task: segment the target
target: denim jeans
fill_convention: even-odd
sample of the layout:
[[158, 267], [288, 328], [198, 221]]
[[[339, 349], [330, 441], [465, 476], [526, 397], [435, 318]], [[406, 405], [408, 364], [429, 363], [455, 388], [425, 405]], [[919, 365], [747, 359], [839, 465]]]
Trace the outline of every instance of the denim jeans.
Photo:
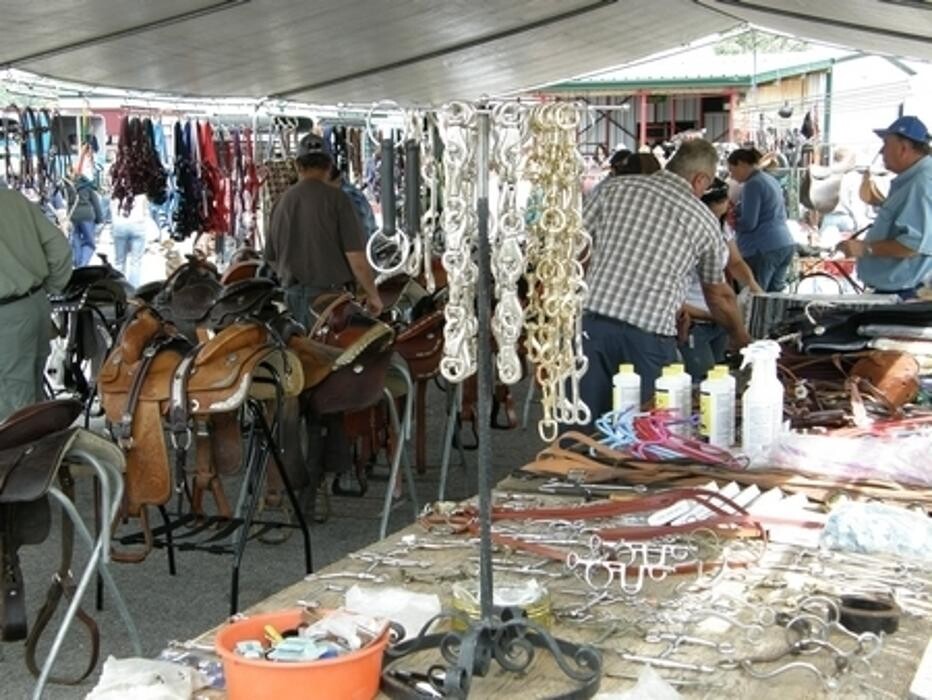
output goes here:
[[755, 278], [762, 289], [766, 292], [782, 292], [786, 285], [786, 277], [796, 249], [796, 245], [792, 245], [757, 254], [745, 258], [746, 262], [754, 274]]
[[[648, 332], [625, 322], [600, 315], [586, 312], [583, 319], [583, 350], [589, 362], [587, 371], [580, 383], [581, 397], [589, 407], [594, 420], [612, 409], [612, 379], [621, 363], [633, 363], [641, 379], [641, 400], [643, 405], [652, 398], [656, 379], [660, 376], [663, 366], [676, 361], [676, 342], [674, 336], [664, 336]], [[572, 428], [585, 431], [585, 426]]]
[[684, 362], [686, 370], [690, 375], [694, 384], [704, 380], [712, 366], [724, 360], [724, 355], [728, 338], [727, 332], [720, 326], [714, 323], [695, 323], [690, 327], [688, 342], [679, 345], [679, 350]]
[[141, 267], [145, 251], [147, 228], [144, 222], [136, 223], [115, 223], [112, 227], [112, 233], [114, 248], [114, 266], [125, 275], [129, 283], [134, 287], [138, 287], [140, 283]]
[[70, 236], [74, 266], [81, 267], [88, 265], [95, 252], [96, 246], [96, 224], [92, 221], [82, 221], [80, 222], [73, 222], [73, 227]]

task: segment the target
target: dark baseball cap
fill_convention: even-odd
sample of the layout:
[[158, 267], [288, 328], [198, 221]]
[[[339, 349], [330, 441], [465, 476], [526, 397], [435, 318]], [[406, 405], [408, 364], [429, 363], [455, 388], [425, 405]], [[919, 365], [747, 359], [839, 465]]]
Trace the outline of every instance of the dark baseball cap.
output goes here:
[[329, 151], [326, 148], [324, 140], [316, 134], [311, 133], [306, 135], [299, 141], [296, 156], [300, 157], [318, 154], [324, 154], [329, 155]]
[[885, 129], [874, 129], [874, 133], [878, 136], [882, 138], [888, 135], [895, 135], [920, 143], [928, 143], [930, 139], [930, 134], [924, 123], [917, 116], [902, 116], [896, 120]]

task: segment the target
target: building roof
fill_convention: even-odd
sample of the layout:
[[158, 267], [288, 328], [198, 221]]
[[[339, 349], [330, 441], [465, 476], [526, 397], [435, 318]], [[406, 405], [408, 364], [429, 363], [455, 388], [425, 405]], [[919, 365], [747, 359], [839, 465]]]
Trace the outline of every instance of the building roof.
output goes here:
[[838, 60], [857, 55], [850, 50], [823, 46], [809, 46], [806, 50], [768, 53], [717, 54], [715, 48], [718, 42], [714, 41], [652, 57], [618, 68], [590, 74], [573, 80], [560, 82], [543, 88], [542, 92], [557, 91], [579, 92], [612, 90], [623, 91], [651, 88], [656, 89], [688, 87], [697, 89], [713, 87], [743, 87], [772, 81], [780, 78], [825, 70]]

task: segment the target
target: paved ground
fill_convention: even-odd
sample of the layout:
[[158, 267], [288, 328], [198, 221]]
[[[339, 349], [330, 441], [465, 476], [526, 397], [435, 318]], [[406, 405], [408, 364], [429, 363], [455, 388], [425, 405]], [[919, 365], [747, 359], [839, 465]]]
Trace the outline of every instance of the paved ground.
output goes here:
[[[188, 551], [178, 555], [178, 576], [168, 575], [165, 553], [157, 550], [142, 564], [114, 564], [111, 569], [137, 623], [146, 655], [156, 655], [170, 639], [188, 639], [222, 621], [228, 612], [230, 558]], [[312, 541], [315, 568], [323, 566], [376, 540], [387, 469], [378, 469], [365, 498], [342, 497], [333, 499], [333, 515], [327, 523], [312, 526]], [[286, 542], [277, 546], [253, 542], [246, 549], [240, 590], [241, 609], [249, 606], [298, 579], [303, 574], [300, 541], [296, 533]], [[493, 431], [495, 480], [532, 458], [540, 446], [535, 423], [537, 412], [533, 409], [528, 430]], [[57, 566], [57, 541], [51, 539], [41, 546], [23, 548], [22, 555], [29, 613], [32, 619], [45, 597], [46, 583]], [[0, 644], [0, 699], [28, 698], [35, 684], [23, 665], [23, 644]], [[128, 637], [112, 605], [95, 614], [102, 630], [102, 657], [131, 655]], [[460, 467], [454, 451], [447, 497], [457, 499], [475, 494], [476, 473], [475, 452], [466, 452], [466, 468]], [[433, 390], [429, 400], [429, 465], [439, 464], [445, 404], [439, 390]], [[79, 628], [68, 639], [56, 670], [63, 674], [78, 668], [86, 659], [86, 647]], [[434, 465], [425, 475], [417, 477], [419, 503], [437, 499], [438, 469]], [[51, 687], [45, 697], [53, 699], [82, 698], [93, 686], [93, 678], [76, 688]], [[410, 507], [405, 502], [394, 510], [390, 524], [390, 532], [406, 526], [414, 520]], [[88, 496], [89, 484], [80, 484], [79, 507], [83, 515], [93, 512]], [[514, 390], [519, 403], [525, 397], [526, 381]], [[76, 561], [76, 571], [84, 564]]]

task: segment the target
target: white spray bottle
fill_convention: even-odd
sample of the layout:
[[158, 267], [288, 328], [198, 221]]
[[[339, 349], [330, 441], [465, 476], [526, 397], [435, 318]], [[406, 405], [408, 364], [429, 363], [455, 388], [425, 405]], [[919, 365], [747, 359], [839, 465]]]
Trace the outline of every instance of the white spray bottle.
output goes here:
[[777, 359], [780, 353], [780, 346], [772, 340], [761, 340], [752, 343], [740, 351], [744, 357], [742, 368], [750, 364], [752, 368], [751, 380], [742, 397], [742, 448], [745, 454], [752, 459], [775, 442], [782, 431], [784, 388], [777, 374]]

